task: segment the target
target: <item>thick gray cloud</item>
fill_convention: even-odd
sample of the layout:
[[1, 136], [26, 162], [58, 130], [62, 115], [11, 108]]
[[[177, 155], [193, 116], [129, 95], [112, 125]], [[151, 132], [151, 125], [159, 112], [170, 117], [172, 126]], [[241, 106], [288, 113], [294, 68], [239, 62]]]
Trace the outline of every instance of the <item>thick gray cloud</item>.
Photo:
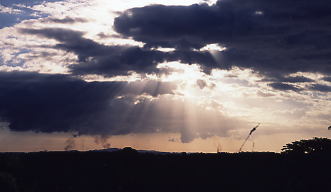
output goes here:
[[[156, 97], [162, 94], [172, 94], [176, 86], [170, 83], [161, 83], [156, 81], [124, 82], [87, 82], [64, 75], [45, 75], [33, 73], [13, 72], [8, 73], [0, 72], [0, 117], [5, 121], [10, 122], [10, 129], [17, 131], [25, 131], [30, 130], [44, 132], [51, 132], [77, 130], [81, 133], [100, 133], [113, 131], [113, 124], [117, 116], [123, 115], [123, 110], [129, 109], [130, 100], [121, 101], [116, 99], [119, 96], [131, 98], [132, 101], [137, 96], [144, 94]], [[129, 132], [124, 127], [120, 132]]]
[[[218, 43], [228, 49], [218, 53], [219, 58], [217, 67], [228, 67], [237, 66], [252, 69], [268, 76], [281, 76], [291, 73], [300, 72], [320, 72], [326, 74], [331, 74], [331, 49], [329, 45], [331, 41], [330, 33], [331, 9], [331, 4], [324, 0], [290, 0], [222, 0], [211, 6], [206, 5], [174, 6], [155, 5], [130, 9], [115, 19], [114, 27], [116, 31], [124, 36], [146, 43], [146, 47], [172, 47], [182, 50], [190, 50], [194, 48], [199, 48], [211, 43]], [[209, 65], [204, 63], [200, 64]]]
[[303, 76], [299, 76], [283, 77], [281, 76], [276, 78], [272, 81], [277, 81], [289, 83], [306, 83], [313, 82], [315, 81], [311, 79]]

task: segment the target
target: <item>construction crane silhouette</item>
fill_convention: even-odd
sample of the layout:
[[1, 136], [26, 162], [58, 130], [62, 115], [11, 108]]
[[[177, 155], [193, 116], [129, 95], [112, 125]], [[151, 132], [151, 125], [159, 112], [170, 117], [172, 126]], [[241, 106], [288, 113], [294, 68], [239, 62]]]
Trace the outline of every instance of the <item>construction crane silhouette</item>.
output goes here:
[[258, 123], [258, 125], [252, 128], [248, 135], [241, 146], [239, 150], [240, 153], [242, 150], [242, 149], [251, 135], [252, 135], [252, 133], [256, 131], [256, 130], [260, 125], [260, 123]]

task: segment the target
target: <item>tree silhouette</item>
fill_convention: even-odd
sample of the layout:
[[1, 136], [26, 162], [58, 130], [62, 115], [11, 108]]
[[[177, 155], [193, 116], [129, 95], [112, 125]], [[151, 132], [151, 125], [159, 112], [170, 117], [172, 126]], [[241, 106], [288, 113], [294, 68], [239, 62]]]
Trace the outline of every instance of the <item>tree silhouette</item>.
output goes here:
[[305, 140], [295, 141], [289, 144], [286, 144], [282, 149], [282, 153], [289, 154], [303, 154], [322, 153], [331, 152], [331, 140], [326, 138], [319, 138], [315, 137], [315, 138], [307, 140]]

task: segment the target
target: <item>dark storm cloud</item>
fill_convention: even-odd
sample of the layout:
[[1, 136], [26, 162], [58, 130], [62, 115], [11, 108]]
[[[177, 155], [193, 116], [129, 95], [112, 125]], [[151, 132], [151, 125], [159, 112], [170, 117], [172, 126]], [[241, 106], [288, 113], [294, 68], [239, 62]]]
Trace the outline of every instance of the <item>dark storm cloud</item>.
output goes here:
[[84, 60], [88, 57], [93, 56], [103, 55], [107, 53], [107, 47], [103, 45], [97, 43], [92, 40], [81, 37], [85, 34], [83, 32], [60, 28], [56, 28], [34, 29], [27, 29], [23, 28], [18, 30], [20, 31], [20, 32], [44, 37], [52, 39], [54, 39], [60, 42], [60, 43], [56, 45], [56, 47], [62, 49], [74, 52], [75, 53], [79, 56], [79, 60]]
[[[289, 1], [285, 0], [222, 0], [211, 6], [205, 4], [186, 6], [172, 6], [154, 5], [128, 10], [114, 20], [114, 28], [119, 34], [146, 43], [144, 48], [133, 46], [107, 46], [83, 37], [84, 33], [63, 29], [21, 29], [22, 32], [54, 39], [60, 42], [54, 48], [62, 49], [75, 53], [79, 59], [78, 64], [70, 66], [71, 72], [75, 74], [98, 74], [106, 76], [124, 75], [131, 71], [142, 73], [162, 73], [156, 67], [158, 63], [170, 61], [178, 61], [189, 64], [196, 63], [200, 64], [206, 73], [215, 68], [230, 69], [234, 66], [251, 69], [264, 76], [266, 81], [270, 81], [275, 89], [282, 90], [299, 90], [292, 84], [313, 82], [313, 80], [303, 76], [290, 77], [287, 75], [298, 72], [317, 72], [330, 75], [331, 71], [331, 49], [329, 45], [331, 41], [331, 21], [331, 4], [321, 0], [314, 1], [302, 0]], [[227, 48], [223, 51], [199, 51], [200, 48], [211, 43], [216, 43]], [[164, 52], [153, 49], [160, 46], [176, 48], [171, 52]]]
[[164, 61], [163, 54], [162, 52], [143, 49], [138, 47], [120, 46], [108, 46], [100, 44], [92, 40], [83, 37], [84, 33], [60, 28], [48, 28], [44, 29], [20, 29], [21, 32], [41, 36], [48, 38], [54, 39], [60, 42], [55, 48], [57, 48], [73, 52], [78, 56], [79, 64], [71, 66], [72, 72], [76, 74], [101, 74], [107, 76], [126, 74], [130, 71], [143, 72], [151, 72], [156, 71], [155, 66], [160, 62]]
[[[235, 66], [253, 69], [265, 75], [278, 77], [297, 72], [320, 72], [326, 74], [331, 74], [331, 44], [331, 4], [324, 0], [249, 0], [222, 0], [211, 6], [205, 4], [186, 6], [171, 6], [155, 5], [130, 9], [115, 19], [114, 26], [116, 31], [126, 37], [131, 37], [136, 40], [146, 43], [146, 47], [173, 47], [179, 50], [188, 50], [197, 49], [211, 43], [217, 43], [228, 48], [227, 50], [218, 53], [219, 58], [217, 62], [221, 65], [212, 66], [221, 68]], [[202, 65], [210, 65], [201, 61]]]
[[268, 85], [274, 89], [284, 91], [293, 91], [298, 92], [302, 90], [303, 89], [298, 88], [293, 85], [284, 83], [272, 83]]
[[[85, 134], [90, 135], [100, 135], [104, 136], [137, 133], [181, 133], [181, 142], [190, 142], [196, 138], [206, 138], [214, 135], [225, 136], [229, 134], [229, 130], [243, 126], [243, 121], [238, 119], [228, 117], [217, 111], [207, 110], [200, 106], [188, 103], [180, 99], [171, 98], [159, 94], [171, 94], [176, 87], [170, 83], [161, 83], [152, 81], [138, 82], [87, 82], [65, 75], [51, 75], [22, 72], [0, 72], [0, 119], [9, 123], [10, 130], [17, 131], [28, 131], [52, 133], [53, 132], [68, 132], [77, 135]], [[141, 96], [144, 95], [159, 96], [161, 97], [151, 99]], [[186, 111], [190, 111], [190, 116]], [[155, 89], [151, 88], [155, 85]], [[72, 144], [71, 140], [68, 144]]]
[[70, 69], [75, 74], [99, 74], [107, 76], [126, 74], [130, 71], [134, 71], [140, 73], [150, 73], [161, 72], [155, 67], [160, 63], [166, 61], [180, 61], [191, 64], [194, 63], [204, 63], [213, 66], [213, 63], [216, 64], [209, 52], [186, 51], [182, 50], [171, 52], [163, 52], [146, 48], [142, 48], [134, 46], [108, 46], [100, 44], [90, 39], [83, 38], [84, 33], [82, 32], [69, 30], [61, 28], [32, 29], [24, 28], [19, 30], [22, 33], [36, 35], [56, 40], [60, 42], [53, 48], [61, 49], [73, 52], [78, 56], [79, 63], [71, 66]]
[[[77, 131], [81, 134], [108, 134], [130, 133], [132, 129], [129, 125], [123, 126], [119, 123], [125, 116], [133, 107], [134, 98], [142, 94], [146, 95], [157, 96], [161, 94], [172, 94], [176, 86], [170, 83], [162, 83], [153, 81], [127, 82], [87, 82], [71, 77], [64, 75], [45, 75], [33, 73], [13, 72], [0, 72], [0, 118], [5, 121], [10, 123], [9, 129], [17, 131], [54, 132], [63, 131]], [[128, 121], [137, 122], [133, 114]], [[120, 96], [128, 99], [116, 99]], [[135, 132], [144, 131], [149, 131], [142, 129]], [[137, 113], [142, 111], [136, 110]], [[125, 124], [126, 122], [120, 122]]]
[[296, 76], [292, 77], [285, 77], [285, 78], [283, 77], [278, 79], [281, 80], [282, 82], [293, 83], [304, 83], [309, 82], [313, 82], [315, 81], [311, 79], [303, 76]]
[[331, 77], [326, 77], [322, 78], [322, 80], [326, 81], [331, 82]]

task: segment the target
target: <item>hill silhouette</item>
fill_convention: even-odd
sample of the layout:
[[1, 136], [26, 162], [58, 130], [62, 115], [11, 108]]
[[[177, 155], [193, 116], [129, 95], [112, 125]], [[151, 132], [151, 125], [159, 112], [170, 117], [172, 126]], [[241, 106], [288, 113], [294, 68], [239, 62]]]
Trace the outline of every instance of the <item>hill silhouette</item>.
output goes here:
[[0, 153], [0, 191], [9, 192], [64, 192], [75, 191], [79, 192], [92, 191], [100, 192], [113, 191], [252, 191], [256, 192], [263, 191], [288, 192], [296, 191], [300, 192], [317, 191], [331, 191], [329, 180], [331, 154], [326, 152], [320, 153], [286, 153], [259, 152], [249, 153], [245, 152], [237, 153], [217, 153], [213, 154], [197, 153], [143, 153], [131, 148], [125, 148], [121, 150], [90, 152], [80, 152], [76, 151], [66, 152], [11, 153]]

